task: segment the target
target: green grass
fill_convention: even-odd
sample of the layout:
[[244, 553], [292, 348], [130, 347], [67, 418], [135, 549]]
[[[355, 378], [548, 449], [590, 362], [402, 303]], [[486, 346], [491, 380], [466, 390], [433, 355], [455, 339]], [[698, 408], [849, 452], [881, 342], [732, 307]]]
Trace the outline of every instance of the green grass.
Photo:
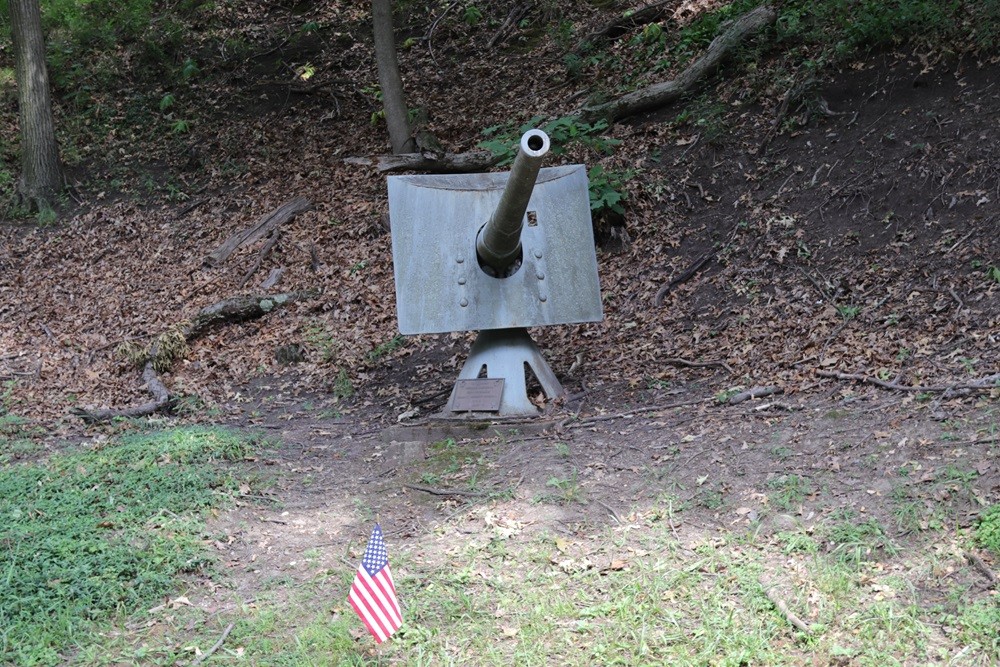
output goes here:
[[[481, 507], [412, 541], [389, 538], [388, 547], [405, 621], [399, 633], [377, 649], [345, 601], [361, 546], [341, 554], [324, 547], [309, 551], [310, 568], [300, 574], [267, 579], [257, 584], [252, 601], [218, 617], [198, 608], [182, 608], [153, 635], [140, 631], [118, 637], [100, 651], [122, 663], [168, 664], [191, 659], [193, 645], [204, 651], [231, 621], [235, 627], [212, 663], [286, 666], [395, 664], [418, 665], [758, 665], [848, 664], [857, 665], [953, 664], [988, 665], [1000, 658], [997, 635], [998, 605], [987, 593], [970, 594], [955, 583], [954, 603], [937, 609], [921, 598], [922, 591], [940, 583], [938, 570], [965, 566], [960, 551], [918, 546], [903, 561], [850, 563], [835, 553], [824, 553], [811, 528], [751, 540], [738, 531], [710, 530], [700, 535], [686, 534], [681, 520], [667, 520], [674, 500], [668, 496], [635, 515], [633, 523], [571, 534], [537, 529], [531, 511], [516, 503]], [[880, 539], [871, 524], [844, 515], [815, 529], [827, 541], [833, 537], [858, 541]], [[786, 606], [810, 627], [809, 634], [796, 630], [766, 596], [762, 582], [766, 580]], [[104, 664], [94, 647], [79, 660], [83, 664]], [[456, 447], [444, 441], [437, 447], [446, 452]], [[851, 534], [850, 523], [864, 526]]]
[[975, 533], [978, 543], [983, 547], [991, 551], [1000, 559], [1000, 504], [994, 504], [982, 513], [980, 520]]
[[897, 549], [878, 520], [871, 518], [862, 521], [850, 511], [843, 511], [838, 519], [824, 525], [819, 532], [828, 544], [831, 555], [841, 562], [856, 568], [866, 561], [896, 554]]
[[768, 482], [768, 486], [772, 491], [769, 495], [769, 499], [777, 506], [787, 511], [791, 511], [798, 508], [812, 491], [812, 485], [809, 478], [795, 475], [783, 475]]
[[186, 428], [126, 437], [95, 448], [51, 456], [45, 463], [10, 465], [0, 470], [0, 577], [0, 663], [23, 665], [63, 665], [67, 650], [98, 640], [95, 635], [111, 620], [140, 610], [174, 589], [179, 575], [202, 571], [209, 562], [202, 541], [201, 512], [220, 503], [235, 487], [234, 479], [215, 462], [239, 460], [253, 448], [253, 440], [239, 433], [216, 429]]

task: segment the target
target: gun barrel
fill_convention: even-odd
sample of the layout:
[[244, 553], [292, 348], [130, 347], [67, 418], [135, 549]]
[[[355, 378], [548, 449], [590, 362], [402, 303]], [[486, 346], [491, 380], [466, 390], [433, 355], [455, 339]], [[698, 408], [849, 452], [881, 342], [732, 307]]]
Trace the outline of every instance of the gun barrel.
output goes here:
[[528, 130], [521, 138], [519, 149], [500, 200], [493, 214], [477, 236], [476, 246], [481, 267], [498, 277], [504, 277], [522, 254], [520, 239], [525, 213], [544, 157], [550, 147], [550, 140], [546, 133], [538, 129]]

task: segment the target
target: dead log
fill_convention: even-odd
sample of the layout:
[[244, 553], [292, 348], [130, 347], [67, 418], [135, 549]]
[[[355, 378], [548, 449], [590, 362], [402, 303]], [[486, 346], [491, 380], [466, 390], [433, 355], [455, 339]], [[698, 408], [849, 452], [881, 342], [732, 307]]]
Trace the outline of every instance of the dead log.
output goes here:
[[260, 318], [275, 309], [299, 301], [317, 296], [319, 292], [315, 290], [300, 291], [270, 295], [250, 295], [231, 297], [201, 309], [183, 330], [186, 342], [190, 342], [217, 326], [225, 324], [237, 323]]
[[312, 208], [311, 202], [306, 197], [295, 197], [257, 220], [252, 226], [231, 236], [217, 249], [204, 258], [205, 266], [215, 267], [223, 263], [236, 249], [245, 244], [253, 243], [271, 233], [281, 225], [291, 220], [298, 214]]
[[471, 151], [463, 153], [446, 153], [442, 154], [428, 153], [410, 153], [372, 157], [353, 157], [342, 160], [347, 164], [374, 167], [381, 173], [388, 173], [404, 171], [413, 171], [431, 173], [474, 173], [487, 171], [499, 163], [501, 158], [488, 151]]
[[509, 29], [519, 22], [531, 7], [531, 3], [524, 3], [513, 8], [509, 13], [504, 21], [487, 44], [487, 49], [491, 50], [495, 47], [497, 43], [506, 38]]
[[681, 98], [715, 70], [727, 58], [739, 44], [763, 28], [774, 23], [776, 19], [776, 11], [769, 6], [760, 6], [737, 19], [726, 31], [713, 40], [703, 55], [680, 73], [676, 79], [657, 83], [625, 95], [609, 102], [584, 108], [579, 115], [583, 122], [592, 123], [602, 119], [612, 123], [635, 114], [660, 108]]
[[576, 56], [582, 56], [600, 42], [615, 39], [629, 30], [652, 23], [658, 22], [666, 16], [668, 9], [672, 10], [675, 3], [671, 0], [661, 0], [630, 13], [620, 15], [614, 20], [589, 34], [578, 42], [573, 52]]
[[728, 399], [727, 403], [731, 405], [739, 404], [748, 400], [784, 393], [783, 388], [776, 386], [757, 386], [745, 391], [735, 394]]
[[268, 238], [261, 250], [258, 254], [254, 262], [245, 274], [242, 279], [240, 286], [245, 286], [249, 280], [260, 268], [263, 263], [273, 250], [279, 239], [280, 233], [280, 229], [275, 229]]
[[[294, 302], [317, 296], [319, 292], [314, 289], [296, 292], [268, 295], [251, 295], [232, 297], [202, 308], [193, 319], [178, 328], [185, 343], [192, 341], [218, 326], [260, 318], [275, 309]], [[174, 403], [169, 390], [156, 373], [158, 368], [168, 367], [173, 358], [161, 356], [161, 344], [167, 339], [163, 335], [153, 343], [148, 352], [142, 375], [147, 391], [152, 395], [152, 401], [129, 408], [101, 408], [97, 409], [75, 408], [70, 411], [90, 425], [119, 418], [144, 417], [169, 408]]]

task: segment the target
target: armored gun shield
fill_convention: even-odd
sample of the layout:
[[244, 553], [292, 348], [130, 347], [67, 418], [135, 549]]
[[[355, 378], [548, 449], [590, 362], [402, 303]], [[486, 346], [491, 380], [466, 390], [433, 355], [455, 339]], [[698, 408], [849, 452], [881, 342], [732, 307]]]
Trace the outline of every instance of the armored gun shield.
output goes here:
[[587, 174], [582, 164], [539, 169], [540, 159], [548, 149], [548, 137], [535, 129], [522, 137], [521, 149], [510, 173], [388, 177], [388, 188], [399, 330], [406, 335], [476, 330], [482, 332], [472, 350], [445, 413], [484, 408], [465, 408], [457, 386], [483, 377], [503, 380], [503, 398], [495, 408], [485, 408], [503, 415], [537, 414], [525, 391], [524, 364], [533, 370], [550, 399], [563, 391], [525, 328], [535, 326], [601, 321], [603, 316], [589, 202]]

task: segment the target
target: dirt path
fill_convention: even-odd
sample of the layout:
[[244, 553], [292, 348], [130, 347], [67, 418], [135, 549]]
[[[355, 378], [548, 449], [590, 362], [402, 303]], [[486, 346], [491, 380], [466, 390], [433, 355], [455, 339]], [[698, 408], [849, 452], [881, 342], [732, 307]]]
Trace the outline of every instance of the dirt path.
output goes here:
[[[275, 480], [263, 505], [257, 499], [220, 517], [212, 531], [229, 537], [217, 545], [241, 596], [250, 600], [262, 585], [278, 577], [310, 577], [314, 567], [345, 568], [354, 560], [377, 516], [395, 548], [412, 548], [431, 539], [444, 524], [462, 527], [476, 511], [487, 510], [531, 525], [524, 538], [540, 533], [578, 535], [604, 525], [629, 522], [629, 518], [669, 499], [677, 532], [691, 535], [808, 530], [829, 521], [850, 520], [879, 527], [897, 552], [928, 542], [939, 529], [969, 527], [983, 507], [1000, 500], [1000, 436], [996, 403], [974, 399], [922, 402], [891, 392], [845, 388], [830, 395], [793, 396], [722, 407], [713, 396], [688, 392], [647, 390], [624, 396], [613, 388], [591, 392], [577, 420], [558, 426], [571, 413], [559, 414], [554, 427], [536, 435], [521, 435], [516, 429], [490, 428], [481, 439], [422, 443], [383, 443], [381, 429], [317, 417], [315, 408], [292, 410], [267, 425], [277, 445], [258, 461], [262, 475]], [[632, 414], [627, 409], [699, 400], [697, 405]]]

